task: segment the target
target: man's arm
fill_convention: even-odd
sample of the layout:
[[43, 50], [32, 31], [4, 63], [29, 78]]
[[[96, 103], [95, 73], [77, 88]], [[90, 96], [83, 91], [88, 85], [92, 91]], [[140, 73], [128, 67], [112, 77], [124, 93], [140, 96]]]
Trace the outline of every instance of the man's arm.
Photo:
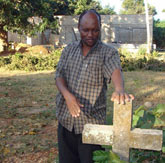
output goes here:
[[127, 101], [130, 101], [132, 99], [133, 101], [134, 97], [132, 94], [129, 94], [129, 95], [125, 92], [124, 87], [124, 82], [123, 75], [120, 69], [115, 69], [113, 73], [112, 74], [111, 78], [114, 85], [115, 90], [112, 95], [111, 100], [112, 101], [117, 101], [117, 103], [119, 103], [124, 104], [126, 100]]
[[73, 117], [76, 117], [80, 115], [80, 107], [83, 107], [83, 105], [79, 103], [79, 102], [73, 94], [71, 93], [70, 92], [67, 87], [66, 80], [65, 82], [64, 78], [58, 77], [56, 79], [56, 85], [58, 89], [62, 94], [65, 100], [70, 113]]

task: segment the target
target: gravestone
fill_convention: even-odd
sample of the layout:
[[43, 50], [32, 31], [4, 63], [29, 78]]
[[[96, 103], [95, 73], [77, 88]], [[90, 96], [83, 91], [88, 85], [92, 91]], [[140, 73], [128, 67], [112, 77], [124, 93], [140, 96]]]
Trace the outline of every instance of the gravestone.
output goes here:
[[117, 104], [115, 101], [114, 105], [113, 126], [107, 125], [100, 125], [86, 124], [83, 131], [82, 138], [83, 143], [92, 144], [108, 145], [112, 145], [112, 150], [119, 155], [122, 160], [129, 161], [129, 152], [130, 148], [142, 149], [151, 150], [155, 150], [160, 151], [162, 148], [163, 134], [162, 130], [150, 129], [131, 128], [132, 124], [132, 102], [128, 102], [124, 105], [120, 104]]

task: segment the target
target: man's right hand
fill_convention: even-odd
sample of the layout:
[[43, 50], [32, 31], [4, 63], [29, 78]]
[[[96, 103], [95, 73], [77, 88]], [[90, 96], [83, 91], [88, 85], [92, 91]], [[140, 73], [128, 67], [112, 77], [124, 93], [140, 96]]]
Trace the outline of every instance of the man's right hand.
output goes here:
[[82, 103], [81, 105], [80, 103], [73, 94], [71, 94], [66, 97], [68, 98], [65, 98], [67, 106], [71, 115], [74, 117], [78, 117], [80, 114], [80, 107], [83, 107]]
[[70, 113], [73, 117], [78, 117], [80, 114], [80, 107], [83, 107], [82, 103], [81, 105], [80, 103], [72, 93], [71, 94], [69, 90], [68, 90], [66, 82], [64, 78], [58, 77], [56, 80], [56, 85], [58, 89], [62, 94], [63, 95], [65, 100]]

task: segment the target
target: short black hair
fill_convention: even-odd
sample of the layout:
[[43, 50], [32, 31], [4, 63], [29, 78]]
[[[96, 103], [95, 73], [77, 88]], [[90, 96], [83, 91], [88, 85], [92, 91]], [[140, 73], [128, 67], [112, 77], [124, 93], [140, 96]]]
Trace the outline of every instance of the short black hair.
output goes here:
[[79, 17], [78, 24], [80, 25], [81, 20], [83, 16], [87, 13], [92, 13], [96, 14], [96, 15], [98, 18], [100, 26], [101, 26], [101, 17], [99, 13], [94, 9], [89, 9], [91, 10], [86, 10], [81, 13]]

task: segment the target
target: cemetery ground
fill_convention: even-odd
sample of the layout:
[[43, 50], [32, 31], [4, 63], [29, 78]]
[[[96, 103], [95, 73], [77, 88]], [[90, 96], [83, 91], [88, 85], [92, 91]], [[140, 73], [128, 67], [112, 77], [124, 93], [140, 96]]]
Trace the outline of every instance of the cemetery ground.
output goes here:
[[[57, 135], [56, 131], [57, 127], [57, 121], [55, 115], [55, 98], [57, 91], [54, 80], [54, 71], [31, 72], [17, 71], [5, 71], [2, 69], [0, 69], [0, 140], [0, 162], [7, 163], [50, 163], [57, 162], [58, 158], [57, 139]], [[156, 106], [156, 105], [161, 103], [165, 103], [165, 76], [164, 72], [140, 71], [134, 71], [130, 72], [124, 72], [125, 80], [125, 85], [127, 92], [131, 93], [135, 95], [135, 99], [133, 103], [133, 108], [135, 109], [142, 105], [146, 102], [151, 102], [152, 106]], [[112, 114], [112, 102], [109, 101], [112, 91], [112, 85], [111, 85], [108, 92], [108, 107], [107, 116], [111, 118], [107, 118], [110, 124]], [[147, 163], [147, 159], [143, 162]]]

